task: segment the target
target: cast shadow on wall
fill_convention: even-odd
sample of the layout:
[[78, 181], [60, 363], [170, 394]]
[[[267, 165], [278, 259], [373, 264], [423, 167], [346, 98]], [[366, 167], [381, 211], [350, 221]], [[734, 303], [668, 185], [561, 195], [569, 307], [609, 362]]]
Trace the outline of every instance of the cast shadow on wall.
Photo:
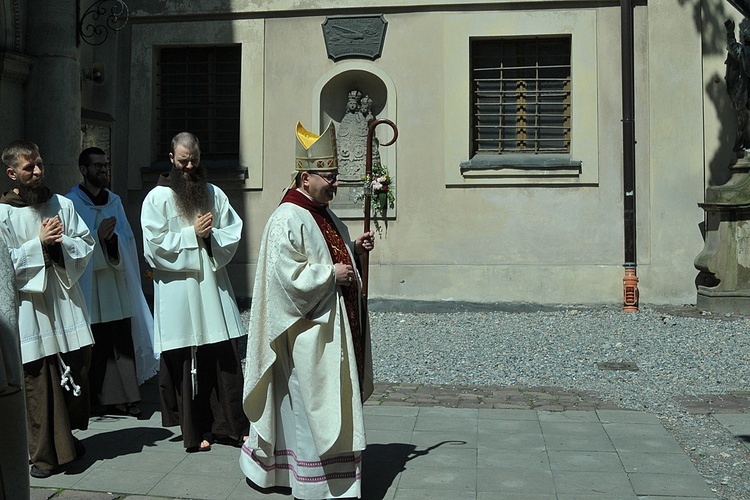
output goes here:
[[[706, 114], [713, 107], [720, 125], [715, 132], [718, 146], [712, 157], [706, 157], [707, 185], [712, 186], [724, 185], [730, 178], [729, 164], [736, 159], [736, 155], [732, 150], [737, 135], [738, 114], [727, 91], [725, 75], [716, 72], [705, 78], [705, 91], [708, 101], [705, 107]], [[702, 33], [702, 49], [704, 58], [717, 56], [727, 58], [727, 32], [724, 22], [732, 16], [736, 16], [736, 12], [726, 1], [704, 2], [697, 0], [679, 0], [680, 5], [692, 5], [694, 13], [695, 28], [698, 33]], [[736, 35], [739, 40], [739, 30], [750, 28], [750, 20], [744, 19], [739, 25]]]

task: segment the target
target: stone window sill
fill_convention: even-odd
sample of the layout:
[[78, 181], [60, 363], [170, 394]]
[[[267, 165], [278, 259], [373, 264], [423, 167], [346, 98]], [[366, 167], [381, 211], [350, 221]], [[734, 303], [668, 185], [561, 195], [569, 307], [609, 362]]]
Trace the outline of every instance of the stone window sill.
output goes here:
[[460, 171], [464, 178], [510, 177], [514, 178], [555, 177], [576, 178], [582, 174], [582, 161], [574, 160], [568, 154], [515, 154], [493, 155], [487, 154], [485, 155], [476, 155], [469, 160], [460, 164]]

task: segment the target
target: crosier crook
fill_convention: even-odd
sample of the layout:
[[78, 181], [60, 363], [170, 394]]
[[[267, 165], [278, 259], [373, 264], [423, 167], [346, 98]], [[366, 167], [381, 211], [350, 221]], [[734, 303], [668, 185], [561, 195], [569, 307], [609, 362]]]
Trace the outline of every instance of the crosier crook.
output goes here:
[[[393, 131], [393, 138], [388, 142], [380, 145], [388, 146], [394, 143], [398, 136], [398, 130], [395, 124], [391, 121], [387, 119], [375, 119], [370, 124], [368, 129], [366, 149], [365, 177], [369, 184], [372, 174], [372, 145], [375, 128], [382, 123], [389, 125]], [[364, 338], [367, 313], [368, 278], [369, 258], [369, 252], [363, 252], [361, 257], [362, 271], [362, 309], [363, 311], [362, 318], [366, 320], [361, 321], [362, 335]], [[372, 186], [371, 185], [365, 190], [364, 197], [364, 233], [370, 232]]]

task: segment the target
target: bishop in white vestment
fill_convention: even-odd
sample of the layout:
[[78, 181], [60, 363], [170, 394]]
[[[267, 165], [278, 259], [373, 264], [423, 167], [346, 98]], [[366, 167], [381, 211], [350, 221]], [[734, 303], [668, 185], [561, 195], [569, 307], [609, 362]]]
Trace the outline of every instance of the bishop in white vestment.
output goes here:
[[360, 278], [356, 268], [357, 256], [373, 248], [373, 234], [369, 231], [352, 242], [345, 225], [326, 207], [336, 193], [338, 172], [335, 156], [335, 137], [332, 126], [320, 137], [305, 130], [298, 124], [297, 162], [294, 187], [288, 190], [281, 204], [270, 217], [263, 234], [253, 292], [245, 374], [244, 409], [251, 422], [250, 436], [242, 448], [240, 465], [247, 477], [259, 488], [289, 487], [294, 498], [308, 499], [360, 497], [362, 454], [366, 444], [362, 404], [373, 391], [368, 319], [362, 313]]

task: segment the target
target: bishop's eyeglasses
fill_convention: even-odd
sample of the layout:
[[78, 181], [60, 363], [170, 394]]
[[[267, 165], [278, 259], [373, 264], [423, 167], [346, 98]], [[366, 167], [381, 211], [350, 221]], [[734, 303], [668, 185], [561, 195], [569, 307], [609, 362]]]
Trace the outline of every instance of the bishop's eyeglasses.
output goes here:
[[339, 173], [331, 174], [323, 174], [318, 172], [312, 171], [308, 173], [316, 175], [320, 177], [325, 180], [328, 184], [332, 184], [336, 182], [338, 178]]

